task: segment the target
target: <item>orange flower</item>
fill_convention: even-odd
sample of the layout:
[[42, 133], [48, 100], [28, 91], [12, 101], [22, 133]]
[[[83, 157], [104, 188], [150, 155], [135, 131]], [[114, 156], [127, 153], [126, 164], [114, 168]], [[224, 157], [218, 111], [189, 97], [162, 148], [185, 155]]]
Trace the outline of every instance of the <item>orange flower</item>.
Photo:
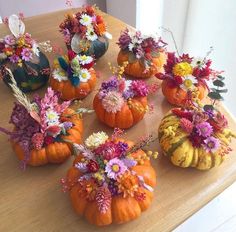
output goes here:
[[102, 36], [106, 31], [106, 27], [104, 23], [99, 23], [101, 24], [94, 25], [94, 29], [96, 34], [100, 36]]
[[129, 196], [134, 197], [136, 191], [137, 193], [139, 186], [139, 181], [137, 176], [132, 174], [128, 171], [127, 171], [122, 175], [118, 176], [117, 180], [118, 186], [118, 191], [119, 193], [123, 193], [123, 197], [125, 197]]
[[86, 198], [87, 200], [92, 201], [95, 199], [96, 192], [98, 188], [97, 184], [96, 184], [95, 180], [91, 179], [88, 180], [84, 179], [80, 181], [79, 180], [80, 187], [81, 187], [79, 191], [79, 195], [82, 197]]

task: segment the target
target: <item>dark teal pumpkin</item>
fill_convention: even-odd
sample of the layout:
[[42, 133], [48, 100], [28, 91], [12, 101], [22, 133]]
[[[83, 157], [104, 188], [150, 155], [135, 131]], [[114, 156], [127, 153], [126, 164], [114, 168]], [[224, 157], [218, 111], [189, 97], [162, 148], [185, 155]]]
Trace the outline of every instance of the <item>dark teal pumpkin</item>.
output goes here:
[[[109, 44], [109, 40], [104, 36], [105, 37], [100, 37], [96, 40], [94, 41], [90, 41], [90, 45], [89, 49], [85, 52], [81, 52], [81, 53], [77, 51], [73, 51], [80, 54], [84, 54], [90, 56], [94, 56], [95, 59], [98, 59], [104, 55], [108, 49]], [[69, 49], [72, 49], [70, 45], [67, 45], [68, 50]]]
[[[50, 67], [49, 62], [46, 56], [41, 52], [40, 52], [36, 62], [25, 62], [22, 67], [16, 66], [13, 67], [9, 62], [7, 62], [0, 64], [1, 65], [5, 65], [10, 68], [13, 74], [19, 88], [24, 92], [30, 92], [40, 88], [46, 84], [49, 78], [50, 74]], [[9, 77], [6, 73], [3, 77], [4, 82], [8, 85], [9, 81]]]

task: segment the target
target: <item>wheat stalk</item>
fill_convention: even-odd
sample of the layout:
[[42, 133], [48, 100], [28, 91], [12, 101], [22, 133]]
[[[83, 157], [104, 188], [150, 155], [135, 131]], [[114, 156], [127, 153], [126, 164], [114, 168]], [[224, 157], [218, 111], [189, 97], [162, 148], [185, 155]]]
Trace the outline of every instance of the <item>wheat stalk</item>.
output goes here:
[[16, 81], [15, 80], [11, 70], [8, 68], [6, 68], [7, 73], [8, 72], [10, 80], [11, 80], [11, 83], [9, 83], [10, 86], [13, 91], [13, 94], [19, 103], [22, 104], [30, 113], [33, 109], [33, 104], [31, 103], [29, 98], [21, 91], [17, 85]]

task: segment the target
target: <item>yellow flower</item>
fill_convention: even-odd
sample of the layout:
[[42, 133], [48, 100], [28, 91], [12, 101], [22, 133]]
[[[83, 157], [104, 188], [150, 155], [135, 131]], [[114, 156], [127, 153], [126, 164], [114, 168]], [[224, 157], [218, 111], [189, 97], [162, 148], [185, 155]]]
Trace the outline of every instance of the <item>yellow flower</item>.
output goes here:
[[22, 37], [18, 39], [17, 43], [19, 47], [23, 47], [25, 44], [25, 39]]
[[93, 149], [94, 149], [100, 146], [100, 145], [105, 143], [108, 138], [108, 135], [104, 132], [97, 132], [99, 133], [94, 133], [88, 137], [85, 141], [85, 144], [88, 148]]
[[172, 71], [174, 75], [179, 76], [186, 76], [192, 74], [193, 70], [192, 71], [192, 67], [189, 63], [185, 62], [182, 62], [175, 64]]

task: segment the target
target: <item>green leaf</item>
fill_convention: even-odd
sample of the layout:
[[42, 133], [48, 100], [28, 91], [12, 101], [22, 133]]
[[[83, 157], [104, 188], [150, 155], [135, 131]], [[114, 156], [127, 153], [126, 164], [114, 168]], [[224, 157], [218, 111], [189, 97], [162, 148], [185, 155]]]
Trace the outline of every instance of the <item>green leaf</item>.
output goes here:
[[133, 63], [137, 60], [134, 54], [130, 52], [129, 55], [128, 59], [129, 63]]
[[210, 99], [219, 100], [223, 100], [223, 97], [217, 92], [210, 92], [208, 95], [208, 97], [212, 98]]
[[213, 80], [213, 84], [218, 87], [224, 87], [225, 85], [223, 81], [219, 80], [215, 80], [214, 82]]
[[204, 105], [204, 107], [203, 107], [205, 111], [212, 110], [214, 109], [213, 105]]
[[214, 92], [223, 93], [227, 93], [228, 91], [228, 89], [220, 89], [212, 88], [210, 89]]
[[221, 80], [224, 80], [226, 78], [220, 75], [218, 75], [217, 78]]

